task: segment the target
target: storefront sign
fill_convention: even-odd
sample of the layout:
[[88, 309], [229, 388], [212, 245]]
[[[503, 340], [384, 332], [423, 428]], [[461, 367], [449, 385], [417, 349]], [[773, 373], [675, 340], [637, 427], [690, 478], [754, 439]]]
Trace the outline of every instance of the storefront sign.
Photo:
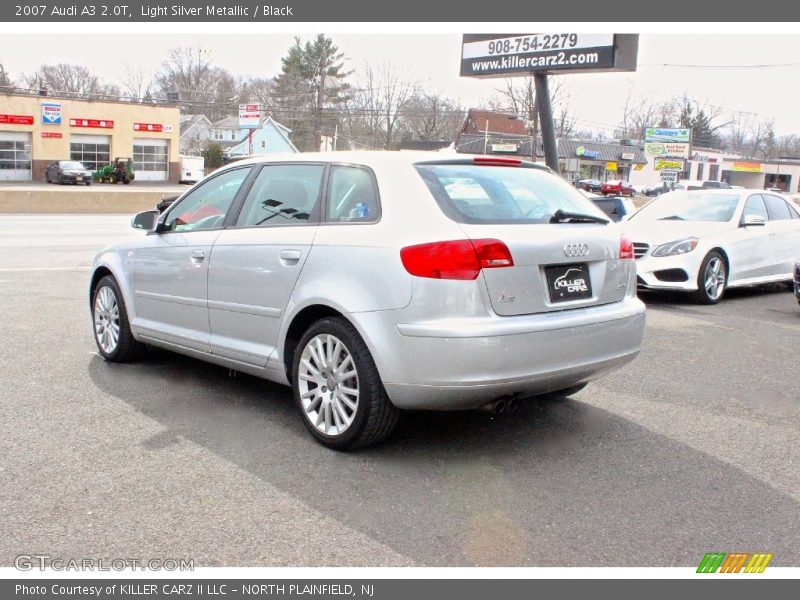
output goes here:
[[239, 107], [239, 129], [256, 129], [260, 128], [260, 106], [257, 104], [241, 104]]
[[739, 172], [743, 172], [762, 173], [762, 166], [760, 163], [750, 162], [734, 162], [733, 164], [732, 171]]
[[62, 105], [57, 103], [41, 103], [41, 110], [42, 124], [49, 125], [60, 125], [62, 122]]
[[660, 173], [662, 182], [671, 183], [677, 182], [678, 175], [678, 171], [663, 171]]
[[607, 162], [606, 165], [606, 170], [614, 172], [618, 170], [618, 166], [616, 162]]
[[716, 163], [718, 158], [712, 157], [698, 153], [694, 153], [691, 158], [692, 161], [697, 162], [701, 162]]
[[156, 123], [134, 123], [134, 131], [141, 132], [171, 133], [174, 130], [172, 125]]
[[528, 75], [532, 72], [586, 72], [609, 71], [635, 71], [638, 48], [638, 35], [603, 33], [547, 33], [503, 34], [463, 34], [460, 75], [470, 77], [506, 77], [518, 75]]
[[515, 144], [491, 144], [491, 151], [497, 153], [516, 153], [518, 150], [518, 146]]
[[682, 171], [684, 167], [684, 163], [683, 160], [663, 158], [656, 158], [654, 162], [654, 166], [655, 170], [660, 171], [668, 170], [677, 171]]
[[674, 157], [688, 158], [690, 147], [688, 143], [645, 143], [645, 155], [651, 157], [659, 157], [663, 156]]
[[42, 132], [40, 137], [47, 139], [60, 139], [63, 137], [61, 132]]
[[635, 153], [622, 153], [621, 156], [621, 160], [628, 161], [632, 161], [635, 157]]
[[70, 119], [69, 123], [71, 127], [94, 128], [101, 128], [106, 129], [114, 127], [114, 121], [110, 120], [82, 119]]
[[25, 125], [33, 125], [34, 121], [33, 116], [21, 115], [4, 114], [0, 114], [0, 124]]
[[583, 146], [578, 146], [576, 149], [576, 155], [583, 158], [591, 159], [595, 159], [599, 158], [600, 153], [598, 151], [588, 150]]
[[658, 128], [653, 127], [645, 129], [645, 142], [663, 142], [690, 143], [691, 139], [691, 129], [685, 128]]
[[645, 165], [643, 164], [638, 164], [634, 165], [634, 171], [639, 171], [643, 170]]

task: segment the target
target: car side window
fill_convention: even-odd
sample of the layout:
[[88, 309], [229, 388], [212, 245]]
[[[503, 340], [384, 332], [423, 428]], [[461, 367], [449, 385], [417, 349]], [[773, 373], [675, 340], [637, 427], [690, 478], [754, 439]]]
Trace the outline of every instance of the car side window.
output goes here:
[[768, 212], [764, 201], [761, 195], [752, 195], [747, 200], [744, 207], [742, 215], [742, 222], [747, 216], [754, 215], [760, 217], [767, 221], [769, 220]]
[[330, 177], [326, 217], [328, 222], [372, 222], [377, 221], [380, 215], [380, 207], [376, 183], [370, 170], [361, 167], [341, 166], [332, 166]]
[[221, 228], [228, 212], [242, 184], [252, 169], [249, 166], [230, 170], [212, 178], [195, 188], [180, 200], [168, 214], [160, 232], [183, 232], [214, 229]]
[[317, 211], [322, 185], [324, 166], [320, 164], [277, 164], [264, 166], [257, 176], [245, 200], [236, 222], [236, 227], [247, 227], [306, 224], [312, 221], [318, 221]]
[[765, 194], [764, 197], [771, 220], [786, 220], [791, 219], [790, 209], [784, 200], [779, 197]]

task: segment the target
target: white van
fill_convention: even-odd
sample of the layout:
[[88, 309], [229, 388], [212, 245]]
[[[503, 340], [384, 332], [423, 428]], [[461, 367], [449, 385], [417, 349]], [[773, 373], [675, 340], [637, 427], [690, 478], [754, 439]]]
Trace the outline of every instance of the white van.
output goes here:
[[196, 156], [180, 155], [180, 183], [189, 183], [193, 184], [201, 180], [205, 174], [204, 158], [201, 156]]

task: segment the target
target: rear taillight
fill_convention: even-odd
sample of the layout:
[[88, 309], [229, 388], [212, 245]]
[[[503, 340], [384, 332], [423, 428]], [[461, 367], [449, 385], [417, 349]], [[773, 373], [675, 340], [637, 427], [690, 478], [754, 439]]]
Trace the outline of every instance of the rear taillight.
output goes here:
[[510, 267], [514, 265], [511, 254], [504, 242], [494, 239], [480, 239], [476, 240], [457, 240], [428, 243], [401, 248], [401, 261], [409, 274], [420, 277], [442, 279], [475, 280], [483, 268], [495, 268]]
[[620, 250], [619, 259], [634, 259], [634, 251], [633, 244], [629, 237], [625, 235], [620, 235]]

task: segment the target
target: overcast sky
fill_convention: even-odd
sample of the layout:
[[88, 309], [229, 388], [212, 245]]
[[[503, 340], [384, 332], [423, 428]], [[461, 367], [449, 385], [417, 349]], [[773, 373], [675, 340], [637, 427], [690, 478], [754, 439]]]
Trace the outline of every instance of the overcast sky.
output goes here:
[[[774, 119], [778, 134], [800, 133], [800, 114], [797, 89], [800, 78], [800, 61], [797, 57], [800, 35], [647, 34], [640, 37], [638, 69], [635, 73], [581, 74], [560, 76], [565, 81], [580, 128], [611, 129], [618, 123], [625, 100], [630, 92], [637, 97], [651, 95], [662, 100], [687, 92], [691, 97], [731, 112], [738, 111], [753, 113], [760, 119]], [[88, 66], [106, 81], [115, 82], [126, 63], [154, 72], [172, 46], [195, 46], [209, 50], [214, 63], [238, 75], [271, 76], [279, 71], [281, 57], [293, 42], [293, 36], [276, 34], [210, 35], [152, 35], [130, 33], [113, 35], [0, 35], [0, 60], [13, 77], [33, 71], [41, 63], [71, 62]], [[478, 104], [490, 96], [503, 80], [474, 80], [458, 77], [461, 35], [451, 34], [336, 34], [331, 36], [348, 58], [348, 68], [357, 70], [367, 61], [375, 63], [392, 62], [405, 77], [458, 99], [467, 107]], [[789, 66], [740, 68], [743, 65], [772, 65], [785, 63]], [[712, 65], [698, 68], [662, 66], [666, 63], [673, 65]]]

